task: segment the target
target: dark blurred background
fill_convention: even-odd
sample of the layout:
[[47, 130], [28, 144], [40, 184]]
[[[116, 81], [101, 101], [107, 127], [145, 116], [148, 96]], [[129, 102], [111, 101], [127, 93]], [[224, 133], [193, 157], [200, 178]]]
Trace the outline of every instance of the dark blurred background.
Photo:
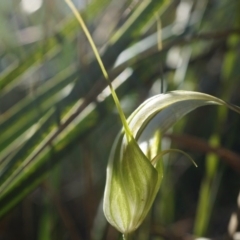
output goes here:
[[[119, 118], [105, 81], [90, 46], [73, 14], [63, 0], [13, 0], [0, 2], [0, 218], [0, 239], [8, 240], [35, 239], [41, 240], [56, 239], [84, 240], [121, 239], [121, 235], [107, 223], [102, 211], [102, 200], [109, 152], [121, 125]], [[119, 97], [127, 117], [141, 103], [152, 95], [179, 89], [204, 92], [240, 106], [240, 0], [156, 0], [152, 1], [126, 0], [75, 0], [74, 3], [80, 11], [93, 38]], [[165, 170], [163, 183], [149, 216], [136, 233], [136, 239], [149, 239], [153, 240], [168, 239], [240, 239], [239, 217], [240, 199], [240, 116], [224, 107], [207, 106], [199, 108], [182, 119], [162, 138], [162, 149], [177, 148], [188, 152], [198, 165], [196, 169], [183, 155], [171, 154], [164, 159]]]

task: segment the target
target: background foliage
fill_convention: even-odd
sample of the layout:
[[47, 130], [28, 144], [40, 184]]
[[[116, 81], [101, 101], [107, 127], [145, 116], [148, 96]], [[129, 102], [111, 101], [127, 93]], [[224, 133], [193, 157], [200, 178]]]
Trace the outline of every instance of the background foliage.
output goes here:
[[[105, 180], [105, 172], [109, 153], [115, 137], [121, 126], [118, 116], [105, 81], [90, 47], [79, 25], [64, 1], [21, 0], [0, 2], [0, 171], [0, 237], [4, 239], [120, 239], [119, 233], [107, 224], [102, 212], [102, 198]], [[75, 1], [93, 37], [119, 96], [126, 115], [130, 114], [135, 108], [149, 96], [160, 93], [162, 88], [164, 92], [178, 89], [198, 91], [208, 93], [240, 106], [240, 44], [239, 40], [240, 28], [240, 2], [236, 0], [171, 0], [140, 1], [136, 0], [103, 0], [81, 1]], [[239, 228], [237, 219], [239, 204], [238, 196], [240, 187], [239, 175], [240, 169], [240, 117], [224, 107], [201, 107], [183, 119], [163, 138], [162, 148], [173, 146], [184, 150], [192, 156], [199, 166], [196, 170], [183, 156], [173, 154], [166, 158], [164, 182], [150, 214], [136, 234], [136, 239], [193, 239], [195, 235], [218, 239], [237, 238]], [[162, 87], [160, 79], [164, 79]]]

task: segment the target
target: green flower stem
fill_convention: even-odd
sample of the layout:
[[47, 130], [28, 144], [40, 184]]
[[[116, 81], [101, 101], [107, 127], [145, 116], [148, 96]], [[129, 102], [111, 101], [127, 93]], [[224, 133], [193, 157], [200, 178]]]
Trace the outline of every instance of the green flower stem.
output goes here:
[[95, 56], [101, 69], [104, 76], [110, 88], [113, 99], [115, 103], [122, 123], [126, 134], [127, 140], [130, 142], [132, 139], [132, 134], [130, 129], [129, 128], [127, 121], [120, 104], [119, 100], [115, 91], [112, 85], [107, 72], [99, 54], [99, 53], [93, 40], [90, 33], [89, 33], [88, 29], [85, 24], [80, 14], [71, 0], [65, 0], [65, 1], [68, 5], [72, 11], [78, 21], [84, 32], [91, 46]]
[[126, 233], [128, 234], [123, 234], [123, 240], [133, 240], [133, 233]]

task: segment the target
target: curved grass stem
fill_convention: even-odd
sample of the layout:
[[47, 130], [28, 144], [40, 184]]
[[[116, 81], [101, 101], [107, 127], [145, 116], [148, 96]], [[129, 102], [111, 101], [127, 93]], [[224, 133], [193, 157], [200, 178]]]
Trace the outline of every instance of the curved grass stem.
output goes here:
[[88, 29], [81, 16], [79, 12], [71, 0], [65, 0], [65, 1], [68, 5], [72, 11], [78, 21], [84, 32], [91, 46], [95, 56], [97, 60], [101, 70], [110, 88], [112, 96], [114, 100], [116, 106], [122, 123], [127, 137], [128, 142], [129, 141], [133, 138], [132, 135], [131, 131], [127, 123], [127, 121], [120, 104], [119, 100], [115, 91], [112, 85], [107, 72], [101, 59], [100, 55], [92, 38], [90, 33], [89, 33]]

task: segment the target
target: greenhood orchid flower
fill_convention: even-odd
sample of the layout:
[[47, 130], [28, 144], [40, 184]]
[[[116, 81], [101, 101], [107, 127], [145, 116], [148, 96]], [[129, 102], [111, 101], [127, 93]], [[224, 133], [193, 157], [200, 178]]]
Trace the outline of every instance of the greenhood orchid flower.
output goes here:
[[134, 231], [140, 225], [147, 214], [153, 202], [161, 184], [162, 176], [162, 169], [160, 160], [154, 167], [147, 157], [143, 153], [135, 139], [133, 138], [128, 142], [124, 142], [123, 134], [121, 134], [115, 143], [111, 153], [107, 171], [108, 178], [105, 190], [104, 203], [104, 210], [107, 220], [121, 232], [125, 234]]
[[[147, 140], [153, 136], [157, 128], [162, 134], [182, 117], [189, 112], [198, 107], [211, 104], [224, 105], [235, 111], [240, 113], [240, 108], [225, 102], [212, 96], [203, 93], [184, 91], [176, 91], [163, 94], [157, 95], [147, 100], [134, 111], [127, 121], [130, 132], [123, 129], [116, 139], [110, 154], [107, 170], [107, 177], [105, 190], [103, 207], [105, 215], [109, 223], [125, 235], [136, 230], [143, 221], [150, 209], [160, 187], [163, 176], [163, 169], [161, 156], [171, 151], [171, 150], [161, 152], [159, 154], [155, 151], [155, 156], [151, 154], [150, 159], [148, 152], [141, 149], [139, 143]], [[151, 151], [155, 148], [154, 144], [149, 146]]]

